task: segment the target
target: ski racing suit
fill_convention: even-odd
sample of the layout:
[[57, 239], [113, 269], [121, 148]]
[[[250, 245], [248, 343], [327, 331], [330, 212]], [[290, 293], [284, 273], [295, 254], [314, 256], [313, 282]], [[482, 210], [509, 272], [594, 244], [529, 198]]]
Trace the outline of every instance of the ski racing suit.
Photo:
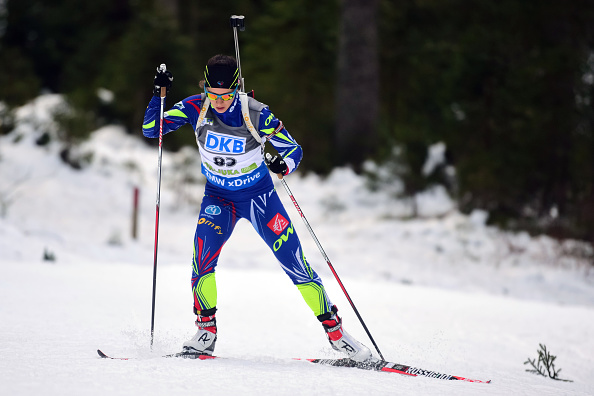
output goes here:
[[[194, 238], [192, 286], [195, 312], [216, 310], [217, 294], [215, 270], [222, 247], [230, 237], [238, 220], [242, 218], [248, 219], [256, 231], [273, 252], [283, 269], [301, 293], [305, 301], [317, 317], [331, 311], [332, 305], [320, 278], [307, 261], [293, 225], [275, 190], [269, 171], [263, 159], [263, 147], [251, 134], [243, 120], [239, 95], [235, 95], [232, 104], [226, 112], [220, 114], [210, 107], [201, 125], [197, 125], [205, 94], [198, 94], [184, 99], [164, 113], [163, 134], [169, 133], [188, 123], [194, 128], [201, 159], [201, 169], [207, 180]], [[248, 97], [250, 120], [263, 139], [268, 138], [287, 164], [289, 174], [296, 169], [302, 157], [302, 149], [284, 127], [270, 137], [281, 123], [272, 113], [268, 106]], [[144, 136], [154, 138], [159, 137], [160, 97], [154, 96], [149, 103], [144, 116], [143, 129]]]

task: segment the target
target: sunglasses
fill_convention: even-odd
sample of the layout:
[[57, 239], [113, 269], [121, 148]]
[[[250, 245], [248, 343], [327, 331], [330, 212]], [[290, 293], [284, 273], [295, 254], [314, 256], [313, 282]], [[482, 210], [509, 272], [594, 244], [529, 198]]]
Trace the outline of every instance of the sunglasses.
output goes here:
[[224, 101], [228, 101], [234, 98], [236, 92], [238, 88], [237, 86], [233, 91], [233, 92], [221, 94], [220, 95], [207, 91], [206, 90], [206, 95], [211, 101], [215, 101], [220, 98]]

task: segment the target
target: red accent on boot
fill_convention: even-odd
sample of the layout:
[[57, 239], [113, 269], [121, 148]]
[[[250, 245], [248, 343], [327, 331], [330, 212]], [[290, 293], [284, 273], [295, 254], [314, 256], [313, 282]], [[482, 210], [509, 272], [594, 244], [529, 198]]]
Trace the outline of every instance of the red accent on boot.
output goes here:
[[[343, 336], [342, 331], [342, 326], [341, 326], [336, 330], [331, 332], [327, 332], [327, 334], [330, 340], [335, 341], [339, 340]], [[331, 328], [335, 327], [339, 325], [338, 321], [334, 319], [328, 319], [330, 320], [323, 321], [322, 324], [326, 326], [328, 327], [326, 328]]]
[[213, 316], [198, 316], [196, 322], [196, 326], [201, 328], [214, 334], [218, 333], [217, 332], [217, 327], [215, 326], [203, 327], [198, 324], [198, 322], [209, 322], [214, 320], [215, 319], [215, 315], [211, 315]]

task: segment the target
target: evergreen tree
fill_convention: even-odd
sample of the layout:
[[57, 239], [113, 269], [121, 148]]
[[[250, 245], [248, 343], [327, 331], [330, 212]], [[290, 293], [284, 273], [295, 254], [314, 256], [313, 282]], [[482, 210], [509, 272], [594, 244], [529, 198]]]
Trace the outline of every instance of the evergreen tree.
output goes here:
[[334, 103], [335, 99], [338, 11], [338, 3], [334, 1], [321, 2], [313, 0], [307, 0], [280, 2], [272, 0], [265, 0], [260, 2], [258, 15], [246, 22], [247, 27], [241, 37], [242, 53], [241, 57], [247, 88], [255, 90], [256, 99], [270, 105], [271, 110], [283, 121], [288, 130], [303, 147], [306, 158], [300, 165], [300, 169], [321, 172], [329, 172], [333, 166]]
[[[574, 236], [590, 239], [594, 238], [594, 227], [584, 228], [583, 216], [591, 213], [592, 191], [591, 173], [592, 147], [590, 85], [584, 83], [584, 71], [592, 49], [593, 5], [585, 1], [568, 3], [503, 1], [494, 2], [445, 1], [382, 3], [383, 15], [388, 16], [382, 27], [384, 56], [382, 62], [384, 76], [393, 76], [394, 84], [381, 97], [385, 97], [383, 113], [393, 139], [403, 145], [405, 153], [413, 157], [422, 155], [421, 147], [440, 141], [446, 143], [458, 171], [461, 207], [466, 210], [482, 207], [490, 212], [492, 221], [511, 227], [554, 232], [560, 236]], [[420, 168], [411, 168], [418, 180], [423, 180]], [[576, 92], [582, 93], [580, 105], [576, 104]]]
[[378, 146], [377, 132], [379, 109], [378, 9], [379, 0], [341, 0], [340, 27], [337, 76], [337, 92], [335, 104], [335, 128], [334, 145], [337, 165], [352, 164], [357, 170], [363, 161], [373, 155]]

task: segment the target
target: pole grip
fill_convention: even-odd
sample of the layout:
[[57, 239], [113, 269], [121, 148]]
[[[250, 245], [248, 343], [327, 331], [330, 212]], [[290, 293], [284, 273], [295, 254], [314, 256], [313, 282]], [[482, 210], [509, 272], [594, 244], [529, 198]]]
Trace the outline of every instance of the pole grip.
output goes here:
[[232, 15], [230, 18], [230, 26], [234, 28], [239, 28], [240, 31], [245, 31], [245, 17], [242, 15]]
[[[161, 98], [166, 97], [166, 87], [161, 87], [160, 92], [160, 96]], [[164, 73], [167, 69], [165, 64], [164, 63], [159, 66], [159, 72], [160, 72]]]

